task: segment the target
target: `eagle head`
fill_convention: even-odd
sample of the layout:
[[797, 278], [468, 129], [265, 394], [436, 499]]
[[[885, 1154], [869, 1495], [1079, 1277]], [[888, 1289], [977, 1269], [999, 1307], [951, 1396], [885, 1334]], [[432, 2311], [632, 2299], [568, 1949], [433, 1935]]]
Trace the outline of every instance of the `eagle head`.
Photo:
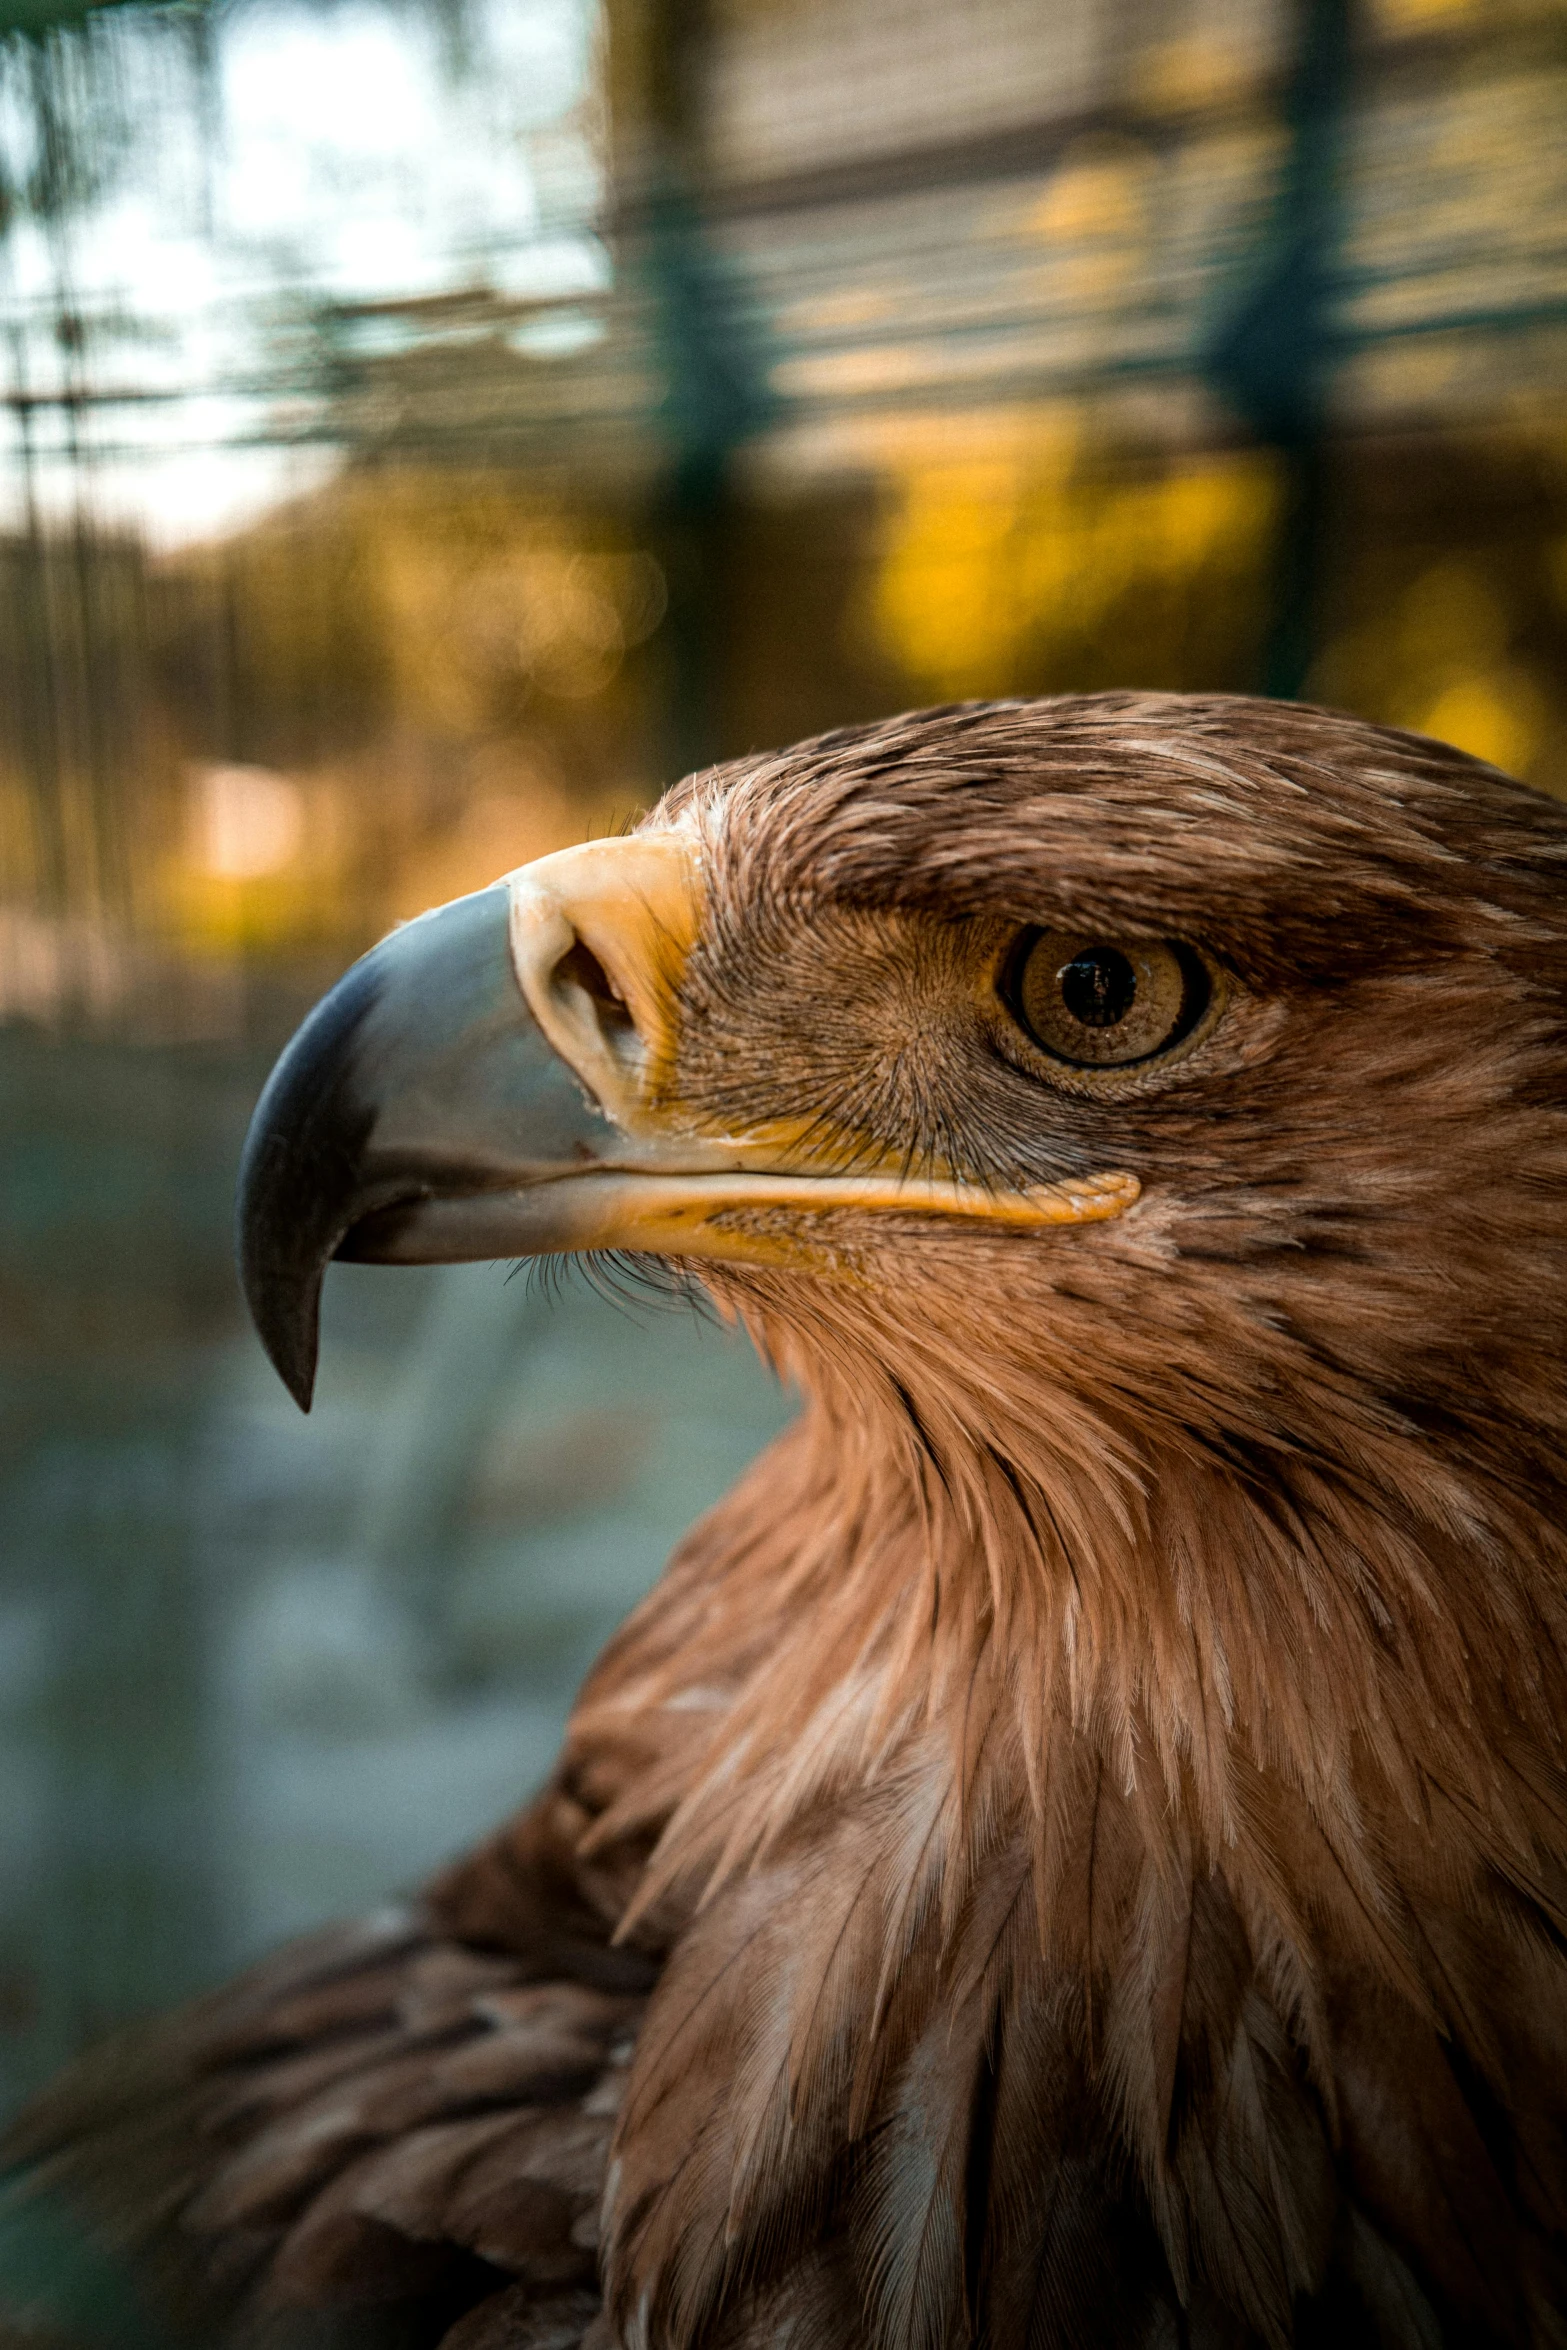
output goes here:
[[[632, 834], [549, 857], [395, 932], [347, 975], [285, 1054], [255, 1117], [241, 1191], [243, 1273], [259, 1326], [286, 1380], [308, 1401], [321, 1270], [332, 1254], [389, 1261], [614, 1250], [670, 1259], [697, 1277], [806, 1392], [806, 1434], [784, 1445], [799, 1490], [770, 1484], [773, 1612], [809, 1597], [815, 1664], [769, 1732], [780, 1751], [834, 1688], [834, 1729], [813, 1750], [860, 1755], [975, 1664], [1004, 1682], [1031, 1773], [1055, 1698], [1101, 1722], [1129, 1779], [1145, 1754], [1218, 1837], [1234, 1833], [1236, 1754], [1278, 1759], [1314, 1802], [1343, 1803], [1370, 1755], [1408, 1798], [1434, 1750], [1482, 1750], [1528, 1723], [1555, 1748], [1560, 1592], [1537, 1562], [1561, 1522], [1567, 930], [1559, 911], [1567, 816], [1490, 768], [1432, 742], [1317, 710], [1233, 698], [1109, 695], [947, 707], [835, 734], [688, 778]], [[861, 1687], [852, 1737], [836, 1676], [852, 1656]]]

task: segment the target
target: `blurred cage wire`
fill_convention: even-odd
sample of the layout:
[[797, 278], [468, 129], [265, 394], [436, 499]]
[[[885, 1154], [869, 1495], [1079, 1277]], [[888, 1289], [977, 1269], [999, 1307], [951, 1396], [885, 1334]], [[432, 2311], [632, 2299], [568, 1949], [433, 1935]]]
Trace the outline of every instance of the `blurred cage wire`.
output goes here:
[[13, 2100], [87, 2037], [195, 1986], [280, 1933], [408, 1879], [524, 1795], [545, 1769], [575, 1678], [676, 1535], [789, 1408], [725, 1336], [467, 1270], [333, 1276], [319, 1413], [300, 1425], [242, 1330], [226, 1249], [233, 1156], [264, 1067], [314, 990], [388, 925], [551, 848], [624, 823], [684, 769], [918, 701], [1123, 684], [1301, 693], [1444, 736], [1553, 790], [1567, 790], [1567, 17], [1556, 0], [473, 0], [239, 0], [165, 7], [3, 0], [0, 51], [0, 1080], [5, 1098], [0, 1193], [0, 2097]]

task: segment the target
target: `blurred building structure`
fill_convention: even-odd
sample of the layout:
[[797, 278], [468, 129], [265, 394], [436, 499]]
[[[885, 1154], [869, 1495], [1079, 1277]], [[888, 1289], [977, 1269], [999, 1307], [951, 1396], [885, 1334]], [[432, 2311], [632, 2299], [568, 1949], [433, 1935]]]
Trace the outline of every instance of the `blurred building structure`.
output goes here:
[[300, 1425], [243, 1331], [227, 1261], [231, 1165], [260, 1074], [308, 996], [386, 924], [635, 811], [686, 766], [926, 699], [1123, 685], [1300, 691], [1437, 733], [1567, 792], [1567, 20], [1552, 0], [615, 0], [232, 0], [221, 9], [3, 0], [0, 87], [0, 1688], [0, 2092], [14, 2094], [79, 2039], [428, 1860], [527, 1791], [595, 1641], [787, 1406], [720, 1335], [660, 1323], [649, 1337], [581, 1294], [559, 1306], [495, 1276], [342, 1274], [318, 1420]]
[[[1563, 386], [1567, 379], [1567, 29], [1553, 0], [1077, 0], [1049, 9], [985, 0], [612, 0], [424, 0], [412, 11], [250, 1], [220, 14], [120, 6], [9, 44], [5, 57], [11, 534], [0, 551], [10, 739], [0, 763], [9, 900], [206, 945], [338, 943], [582, 826], [619, 820], [685, 764], [913, 700], [1127, 682], [1300, 690], [1450, 733], [1555, 788], [1563, 780]], [[46, 955], [23, 925], [10, 989], [36, 996]], [[295, 822], [243, 813], [272, 777], [294, 796]]]

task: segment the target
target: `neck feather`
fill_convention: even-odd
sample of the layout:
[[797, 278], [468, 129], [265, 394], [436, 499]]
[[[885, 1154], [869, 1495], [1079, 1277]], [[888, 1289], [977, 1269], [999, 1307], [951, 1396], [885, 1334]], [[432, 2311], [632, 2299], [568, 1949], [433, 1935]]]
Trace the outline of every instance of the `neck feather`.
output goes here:
[[572, 1754], [603, 1792], [589, 1850], [632, 1840], [650, 1855], [625, 1923], [685, 1914], [824, 1816], [879, 1790], [910, 1805], [886, 1865], [928, 1878], [952, 1902], [995, 1837], [1032, 1844], [1041, 1923], [1048, 1931], [1051, 1871], [1067, 1865], [1106, 1784], [1138, 1845], [1245, 1881], [1290, 1939], [1300, 1928], [1279, 1856], [1306, 1838], [1372, 1917], [1396, 1915], [1405, 1878], [1428, 1867], [1438, 1812], [1444, 1868], [1501, 1870], [1567, 1930], [1558, 1881], [1567, 1852], [1560, 1724], [1567, 1720], [1567, 1545], [1516, 1501], [1436, 1463], [1403, 1462], [1404, 1485], [1379, 1475], [1376, 1460], [1237, 1459], [1061, 1396], [1023, 1420], [993, 1393], [977, 1413], [972, 1395], [795, 1356], [770, 1332], [773, 1351], [809, 1383], [803, 1416], [682, 1544], [663, 1580], [594, 1670], [573, 1723]]

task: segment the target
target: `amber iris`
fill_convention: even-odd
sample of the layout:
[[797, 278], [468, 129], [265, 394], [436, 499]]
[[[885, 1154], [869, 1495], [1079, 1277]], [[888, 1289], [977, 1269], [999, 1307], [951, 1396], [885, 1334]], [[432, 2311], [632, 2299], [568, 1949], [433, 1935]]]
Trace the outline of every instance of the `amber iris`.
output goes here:
[[1041, 1050], [1072, 1068], [1118, 1070], [1156, 1057], [1189, 1036], [1210, 1000], [1208, 974], [1200, 957], [1182, 942], [1110, 940], [1047, 930], [1033, 930], [1020, 941], [1004, 991], [1015, 1016]]

